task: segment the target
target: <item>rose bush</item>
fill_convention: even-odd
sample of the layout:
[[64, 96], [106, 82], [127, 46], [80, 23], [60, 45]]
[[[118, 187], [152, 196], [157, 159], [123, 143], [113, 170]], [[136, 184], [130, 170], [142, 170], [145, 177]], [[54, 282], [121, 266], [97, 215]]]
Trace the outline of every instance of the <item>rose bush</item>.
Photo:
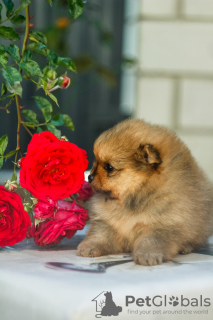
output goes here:
[[56, 200], [66, 198], [79, 191], [84, 182], [84, 172], [87, 168], [88, 162], [85, 151], [74, 144], [64, 140], [65, 139], [60, 140], [53, 134], [48, 131], [43, 132], [38, 134], [34, 134], [27, 150], [27, 155], [21, 159], [20, 181], [21, 186], [31, 192], [33, 196], [39, 199], [45, 199], [48, 197]]
[[[74, 202], [69, 202], [62, 200], [57, 201], [59, 202], [52, 203], [52, 209], [49, 205], [49, 210], [50, 218], [45, 220], [41, 222], [37, 225], [34, 224], [29, 231], [28, 238], [33, 237], [36, 244], [41, 246], [53, 244], [58, 243], [65, 237], [70, 238], [75, 234], [77, 230], [83, 229], [88, 219], [87, 210]], [[46, 208], [40, 202], [40, 217], [41, 219], [46, 217]], [[43, 215], [42, 212], [42, 207], [43, 209]]]
[[9, 246], [13, 245], [18, 242], [22, 241], [26, 237], [27, 229], [31, 226], [31, 221], [27, 212], [23, 209], [23, 205], [21, 201], [21, 197], [17, 194], [9, 191], [0, 185], [0, 247]]

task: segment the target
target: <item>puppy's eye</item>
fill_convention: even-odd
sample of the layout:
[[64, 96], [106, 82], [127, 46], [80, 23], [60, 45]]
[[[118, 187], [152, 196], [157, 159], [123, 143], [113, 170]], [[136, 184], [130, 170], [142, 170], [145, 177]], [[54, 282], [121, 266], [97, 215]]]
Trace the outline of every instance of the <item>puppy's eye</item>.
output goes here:
[[113, 172], [114, 171], [114, 167], [112, 167], [108, 162], [104, 167], [105, 170], [109, 173]]

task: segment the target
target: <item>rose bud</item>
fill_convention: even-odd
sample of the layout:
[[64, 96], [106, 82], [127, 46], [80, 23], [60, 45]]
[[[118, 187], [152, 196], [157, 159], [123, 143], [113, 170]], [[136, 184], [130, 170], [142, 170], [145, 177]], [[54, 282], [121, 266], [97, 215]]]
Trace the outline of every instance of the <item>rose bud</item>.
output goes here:
[[62, 76], [58, 78], [58, 85], [63, 89], [65, 89], [69, 87], [70, 83], [70, 79], [66, 76]]
[[5, 188], [8, 190], [13, 192], [13, 191], [17, 189], [17, 181], [15, 181], [7, 180], [5, 183]]
[[55, 80], [57, 76], [57, 74], [55, 70], [49, 69], [51, 70], [48, 70], [46, 74], [47, 78], [51, 80]]

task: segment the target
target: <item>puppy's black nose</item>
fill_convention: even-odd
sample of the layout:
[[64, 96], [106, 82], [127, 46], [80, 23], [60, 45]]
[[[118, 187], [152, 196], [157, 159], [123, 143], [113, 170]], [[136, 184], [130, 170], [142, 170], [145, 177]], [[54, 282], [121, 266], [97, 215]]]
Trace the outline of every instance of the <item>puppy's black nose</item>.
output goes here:
[[93, 176], [92, 174], [88, 176], [89, 183], [91, 183], [94, 179], [94, 174]]

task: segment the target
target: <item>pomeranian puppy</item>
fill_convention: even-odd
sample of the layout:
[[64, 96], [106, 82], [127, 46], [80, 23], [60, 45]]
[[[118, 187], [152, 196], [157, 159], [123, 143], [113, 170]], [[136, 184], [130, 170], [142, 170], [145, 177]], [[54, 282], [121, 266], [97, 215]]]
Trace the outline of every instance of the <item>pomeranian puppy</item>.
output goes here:
[[156, 265], [172, 259], [178, 254], [187, 254], [205, 244], [213, 231], [213, 190], [211, 185], [185, 145], [174, 133], [165, 128], [147, 123], [141, 120], [126, 120], [101, 134], [94, 144], [95, 161], [89, 179], [95, 193], [91, 200], [90, 206], [91, 224], [85, 240], [78, 245], [77, 255], [85, 257], [95, 257], [109, 254], [124, 253], [132, 253], [135, 263], [142, 265]]

